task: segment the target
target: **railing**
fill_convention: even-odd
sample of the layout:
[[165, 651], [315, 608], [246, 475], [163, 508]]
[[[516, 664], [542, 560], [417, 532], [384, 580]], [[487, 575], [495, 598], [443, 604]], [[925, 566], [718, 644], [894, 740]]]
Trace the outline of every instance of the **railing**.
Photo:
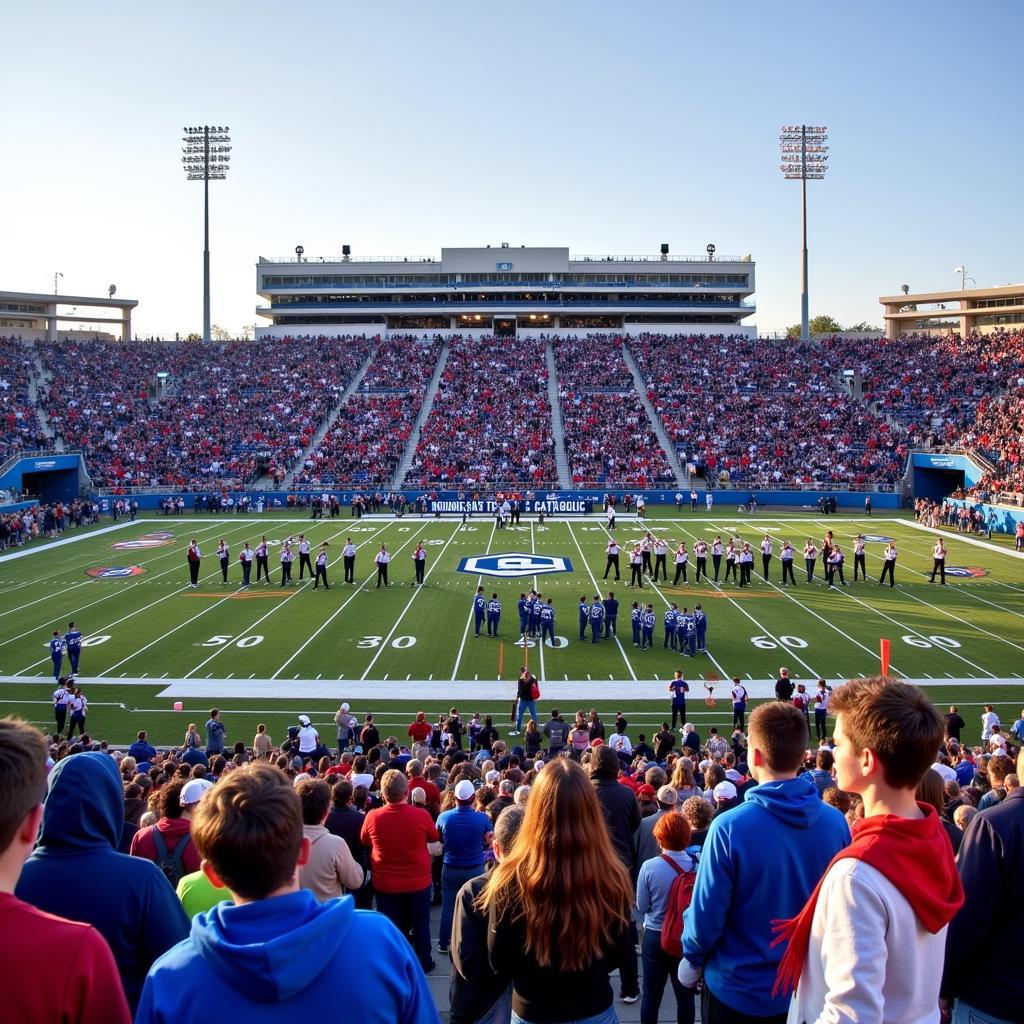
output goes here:
[[[657, 263], [675, 262], [680, 263], [754, 263], [749, 257], [716, 254], [712, 259], [705, 253], [698, 255], [573, 255], [569, 256], [569, 263], [607, 263], [612, 262]], [[286, 257], [258, 257], [258, 264], [318, 264], [409, 263], [442, 263], [441, 256], [361, 256], [357, 258], [333, 257], [299, 257], [291, 255]], [[495, 248], [483, 251], [489, 256], [491, 252], [497, 260], [506, 260], [514, 262], [514, 254], [523, 250], [512, 248]]]
[[57, 452], [55, 448], [45, 450], [19, 451], [13, 454], [0, 465], [0, 477], [4, 474], [18, 462], [22, 460], [35, 458], [52, 457], [57, 454], [62, 456], [67, 455], [79, 455], [79, 452]]

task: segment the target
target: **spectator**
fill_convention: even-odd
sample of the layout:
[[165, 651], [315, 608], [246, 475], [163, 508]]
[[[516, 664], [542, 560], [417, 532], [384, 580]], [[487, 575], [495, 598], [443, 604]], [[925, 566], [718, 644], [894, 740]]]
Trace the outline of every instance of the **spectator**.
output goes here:
[[23, 865], [36, 841], [43, 816], [43, 800], [46, 790], [46, 743], [41, 733], [21, 721], [6, 719], [0, 721], [0, 951], [7, 974], [4, 986], [4, 1015], [17, 1022], [72, 1021], [82, 1024], [129, 1024], [131, 1015], [109, 946], [93, 927], [45, 914], [13, 895]]
[[[213, 1006], [229, 1020], [276, 1023], [284, 1018], [307, 1018], [336, 1001], [344, 988], [347, 1011], [356, 1019], [372, 1016], [399, 1024], [437, 1024], [438, 1017], [425, 980], [406, 944], [383, 916], [355, 912], [350, 900], [332, 900], [323, 905], [299, 886], [298, 871], [308, 860], [310, 843], [303, 833], [301, 803], [287, 777], [273, 766], [260, 763], [233, 773], [216, 787], [197, 812], [195, 839], [211, 881], [225, 888], [232, 899], [193, 921], [192, 935], [155, 963], [147, 979], [135, 1024], [185, 1020], [195, 1016], [197, 1005]], [[375, 955], [361, 958], [358, 985], [350, 985], [353, 951], [372, 949]]]
[[[601, 745], [593, 752], [590, 767], [591, 780], [608, 829], [612, 844], [628, 876], [632, 878], [636, 871], [636, 836], [641, 823], [641, 815], [637, 798], [630, 789], [617, 782], [621, 766], [619, 756], [609, 746]], [[621, 998], [628, 1003], [636, 1002], [639, 997], [639, 984], [635, 951], [637, 940], [635, 924], [630, 920], [628, 940], [621, 956], [620, 968]]]
[[[188, 934], [188, 919], [168, 882], [154, 863], [115, 852], [123, 825], [123, 799], [121, 782], [114, 760], [101, 752], [78, 753], [59, 761], [50, 774], [39, 842], [24, 868], [15, 895], [48, 913], [73, 912], [75, 919], [92, 925], [103, 935], [114, 955], [130, 1008], [136, 1007], [146, 973], [155, 959]], [[69, 891], [69, 879], [73, 881], [73, 891]]]
[[381, 783], [381, 793], [386, 805], [367, 813], [361, 832], [361, 841], [371, 849], [372, 880], [378, 910], [386, 916], [410, 939], [423, 970], [428, 973], [436, 966], [431, 958], [430, 915], [432, 880], [430, 856], [441, 854], [439, 835], [428, 812], [407, 803], [408, 785], [405, 775], [396, 769], [385, 770]]
[[653, 857], [658, 856], [659, 848], [655, 835], [657, 823], [665, 814], [676, 813], [678, 809], [678, 794], [672, 786], [665, 785], [656, 790], [656, 809], [654, 813], [643, 818], [636, 834], [636, 858], [635, 863], [640, 866]]
[[[771, 922], [797, 915], [833, 856], [849, 842], [849, 830], [840, 812], [824, 804], [811, 780], [797, 776], [804, 754], [808, 731], [802, 713], [790, 704], [777, 701], [758, 706], [749, 719], [750, 768], [758, 784], [747, 791], [743, 804], [712, 821], [699, 863], [692, 903], [684, 916], [683, 953], [678, 979], [689, 988], [704, 974], [701, 1020], [706, 1024], [744, 1020], [785, 1021], [788, 998], [771, 994], [782, 950], [771, 948]], [[771, 871], [743, 871], [740, 867], [766, 849], [772, 850]]]
[[493, 871], [480, 896], [479, 905], [487, 914], [488, 961], [493, 972], [511, 978], [513, 1014], [523, 1022], [568, 1022], [591, 1019], [612, 1020], [613, 996], [607, 974], [616, 967], [627, 937], [633, 894], [629, 876], [613, 847], [598, 804], [595, 790], [580, 767], [569, 758], [559, 758], [546, 765], [533, 785], [522, 828], [512, 849]]
[[147, 741], [147, 732], [144, 730], [138, 733], [136, 741], [128, 748], [128, 755], [136, 759], [136, 762], [152, 762], [157, 754], [157, 750]]
[[[943, 721], [919, 688], [883, 678], [850, 681], [833, 694], [837, 782], [843, 790], [861, 795], [865, 815], [853, 825], [853, 843], [838, 853], [800, 913], [780, 929], [788, 945], [779, 967], [778, 986], [784, 993], [795, 987], [792, 1020], [826, 1019], [916, 1021], [934, 1020], [946, 929], [963, 901], [963, 891], [937, 809], [918, 801], [916, 790], [929, 768], [943, 734]], [[933, 779], [941, 795], [940, 779]]]
[[132, 839], [130, 854], [154, 861], [175, 888], [182, 876], [200, 870], [200, 857], [191, 838], [191, 824], [192, 814], [205, 792], [212, 784], [205, 780], [191, 780], [175, 779], [161, 788], [159, 794], [160, 817], [155, 825], [140, 829]]
[[[488, 874], [481, 874], [464, 884], [458, 894], [453, 921], [451, 948], [453, 967], [450, 991], [450, 1024], [502, 1024], [511, 1014], [511, 990], [509, 980], [491, 970], [488, 959], [487, 915], [479, 910], [478, 899], [488, 879]], [[501, 863], [512, 849], [526, 813], [519, 806], [505, 809], [495, 823], [492, 844], [495, 864]]]
[[666, 980], [671, 979], [677, 1005], [676, 1024], [693, 1024], [695, 1016], [695, 989], [684, 987], [677, 977], [678, 959], [667, 954], [662, 947], [662, 934], [673, 884], [680, 873], [695, 872], [697, 864], [687, 850], [691, 843], [691, 827], [683, 814], [669, 813], [658, 818], [654, 831], [658, 854], [641, 862], [636, 888], [636, 906], [643, 919], [644, 930], [642, 951], [643, 967], [643, 981], [641, 1007], [641, 1024], [657, 1024]]
[[319, 779], [307, 779], [297, 783], [296, 788], [302, 807], [303, 835], [310, 845], [309, 860], [299, 868], [299, 884], [322, 902], [344, 895], [346, 891], [357, 891], [362, 887], [365, 877], [363, 869], [355, 860], [345, 840], [329, 832], [325, 825], [331, 803], [331, 791], [327, 783]]

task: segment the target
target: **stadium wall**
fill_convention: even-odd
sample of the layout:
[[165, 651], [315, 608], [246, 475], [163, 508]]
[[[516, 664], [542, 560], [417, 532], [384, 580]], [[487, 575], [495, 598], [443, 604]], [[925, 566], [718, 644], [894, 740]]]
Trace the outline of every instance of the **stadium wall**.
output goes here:
[[1018, 522], [1024, 522], [1024, 509], [1012, 508], [1002, 505], [994, 505], [987, 503], [981, 503], [965, 499], [946, 498], [948, 502], [957, 507], [966, 507], [973, 511], [980, 510], [988, 522], [990, 515], [993, 516], [992, 523], [993, 532], [1014, 534]]
[[[900, 493], [878, 492], [743, 490], [714, 490], [713, 514], [719, 515], [736, 512], [740, 505], [746, 505], [751, 495], [755, 495], [759, 507], [818, 513], [817, 503], [820, 497], [834, 497], [839, 508], [845, 510], [863, 510], [865, 498], [870, 494], [874, 511], [899, 509], [902, 504]], [[551, 491], [561, 499], [572, 498], [592, 501], [596, 514], [600, 515], [605, 493], [621, 499], [627, 493], [635, 496], [642, 494], [647, 505], [674, 505], [675, 489], [658, 490], [612, 489], [605, 490]], [[326, 487], [299, 489], [288, 491], [230, 491], [233, 497], [246, 492], [254, 505], [261, 498], [272, 507], [274, 502], [280, 502], [279, 508], [285, 507], [289, 496], [330, 493], [338, 496], [343, 506], [349, 505], [354, 492], [351, 488]], [[180, 490], [131, 495], [141, 510], [158, 509], [165, 498], [181, 496]], [[467, 488], [462, 491], [422, 488], [406, 489], [402, 491], [411, 502], [430, 490], [441, 501], [454, 501], [471, 490]], [[195, 492], [184, 493], [186, 514], [192, 514]], [[705, 492], [698, 491], [699, 514], [706, 515]], [[118, 495], [106, 492], [98, 500], [115, 501]], [[685, 507], [689, 510], [689, 491], [683, 492]], [[363, 494], [375, 492], [375, 487], [360, 488]], [[389, 491], [386, 487], [380, 487], [382, 493]], [[537, 493], [542, 498], [548, 493]]]
[[71, 502], [92, 484], [87, 473], [83, 457], [79, 454], [68, 455], [58, 454], [45, 454], [19, 459], [8, 464], [0, 476], [0, 490], [9, 490], [18, 495], [27, 490], [32, 495], [38, 494], [43, 501], [50, 503], [58, 501]]

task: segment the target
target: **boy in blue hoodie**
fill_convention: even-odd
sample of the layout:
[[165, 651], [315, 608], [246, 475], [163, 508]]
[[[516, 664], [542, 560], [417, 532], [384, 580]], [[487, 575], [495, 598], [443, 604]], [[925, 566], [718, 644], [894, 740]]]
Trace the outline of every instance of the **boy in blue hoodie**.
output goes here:
[[796, 777], [806, 751], [807, 727], [801, 712], [786, 702], [769, 702], [757, 708], [749, 719], [750, 771], [759, 784], [748, 790], [743, 803], [712, 821], [700, 860], [692, 901], [684, 916], [683, 955], [678, 974], [681, 984], [692, 988], [703, 974], [702, 1024], [784, 1024], [790, 1003], [787, 995], [772, 996], [777, 967], [784, 950], [773, 946], [773, 922], [798, 914], [836, 853], [850, 842], [850, 832], [843, 814], [822, 801], [816, 787], [806, 776]]
[[[215, 1007], [218, 1019], [245, 1021], [249, 1024], [317, 1018], [343, 994], [348, 1016], [365, 1024], [438, 1024], [439, 1019], [424, 975], [408, 942], [384, 915], [356, 909], [351, 895], [320, 904], [310, 892], [299, 888], [298, 869], [309, 861], [311, 843], [303, 835], [301, 805], [289, 779], [273, 765], [258, 763], [224, 778], [203, 800], [193, 820], [192, 837], [203, 859], [202, 871], [232, 899], [193, 919], [190, 937], [170, 950], [153, 965], [144, 986], [135, 1024], [175, 1024], [195, 1018], [198, 1007]], [[372, 951], [360, 959], [358, 980], [351, 974], [358, 951]]]

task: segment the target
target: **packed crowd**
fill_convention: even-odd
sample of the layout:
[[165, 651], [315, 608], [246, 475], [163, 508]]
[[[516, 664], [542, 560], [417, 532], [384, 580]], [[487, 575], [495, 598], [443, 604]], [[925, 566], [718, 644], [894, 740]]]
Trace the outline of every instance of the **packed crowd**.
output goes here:
[[307, 455], [303, 467], [294, 478], [293, 485], [303, 487], [352, 482], [360, 484], [389, 485], [408, 443], [443, 344], [441, 339], [426, 341], [413, 337], [392, 336], [377, 349], [359, 387], [342, 406], [321, 442]]
[[577, 485], [599, 485], [608, 482], [633, 487], [650, 487], [664, 481], [674, 482], [675, 474], [637, 396], [633, 378], [623, 358], [621, 339], [608, 340], [598, 337], [579, 338], [556, 338], [553, 343], [557, 372], [566, 451], [573, 483]]
[[[161, 485], [193, 489], [215, 485], [234, 486], [251, 481], [265, 472], [280, 480], [303, 451], [374, 344], [367, 338], [322, 339], [309, 337], [226, 344], [73, 342], [39, 346], [41, 361], [51, 380], [39, 392], [51, 426], [67, 446], [85, 451], [94, 485], [104, 487]], [[165, 388], [159, 385], [157, 373], [167, 373]]]
[[898, 339], [878, 339], [867, 346], [861, 341], [838, 337], [824, 338], [821, 343], [828, 372], [834, 374], [848, 368], [859, 369], [863, 376], [863, 401], [875, 405], [880, 415], [890, 416], [903, 426], [913, 444], [941, 445], [959, 443], [964, 432], [975, 434], [985, 431], [975, 427], [976, 418], [983, 415], [1004, 388], [1024, 388], [1024, 331], [998, 331], [988, 334], [935, 337], [924, 335], [905, 335]]
[[513, 342], [455, 336], [449, 340], [450, 352], [433, 405], [423, 429], [406, 482], [410, 486], [441, 484], [456, 486], [500, 482], [550, 483], [556, 479], [546, 358], [543, 342], [520, 339]]
[[1024, 379], [1018, 378], [1015, 385], [998, 398], [986, 396], [978, 404], [975, 422], [960, 435], [957, 444], [970, 449], [978, 448], [996, 463], [996, 472], [985, 475], [969, 493], [980, 501], [1000, 501], [1024, 506], [1024, 443], [1021, 426], [1024, 421]]
[[854, 400], [832, 374], [819, 349], [798, 344], [781, 344], [731, 336], [670, 336], [645, 334], [626, 339], [641, 372], [652, 403], [681, 456], [712, 479], [751, 486], [853, 483], [857, 485], [893, 483], [904, 472], [906, 448], [902, 435]]
[[30, 398], [30, 384], [34, 361], [34, 351], [18, 339], [0, 337], [0, 463], [19, 451], [46, 450], [52, 447], [52, 442], [46, 436]]
[[[9, 969], [7, 1008], [13, 1019], [150, 1024], [195, 1019], [198, 1004], [255, 1022], [315, 1011], [350, 977], [352, 951], [372, 947], [344, 1001], [353, 1015], [399, 1024], [439, 1020], [425, 980], [437, 953], [451, 958], [450, 1021], [527, 1024], [617, 1022], [610, 976], [617, 968], [622, 1002], [641, 1002], [641, 1022], [655, 1024], [667, 984], [674, 990], [677, 1021], [692, 1024], [698, 999], [703, 1023], [818, 1019], [1010, 1022], [1016, 983], [1001, 908], [1015, 906], [1024, 892], [1019, 872], [1002, 870], [1024, 856], [1024, 802], [1019, 782], [1024, 715], [1005, 730], [991, 704], [982, 713], [979, 744], [955, 705], [942, 719], [917, 688], [885, 680], [859, 680], [823, 693], [822, 723], [836, 719], [812, 742], [809, 716], [782, 670], [775, 696], [747, 715], [745, 686], [733, 679], [733, 730], [702, 735], [686, 717], [686, 683], [671, 684], [672, 722], [642, 733], [619, 712], [607, 724], [596, 709], [536, 720], [537, 680], [524, 669], [517, 692], [530, 718], [522, 745], [503, 740], [491, 718], [451, 711], [433, 723], [422, 713], [393, 731], [341, 703], [327, 736], [304, 714], [277, 744], [260, 724], [251, 742], [233, 741], [216, 707], [173, 748], [157, 751], [143, 730], [125, 751], [67, 729], [59, 702], [50, 745], [37, 730], [8, 718], [0, 724], [0, 843], [6, 842], [0, 947]], [[62, 985], [38, 984], [56, 962]], [[430, 905], [441, 907], [435, 936]]]
[[40, 538], [54, 539], [62, 536], [67, 529], [99, 522], [101, 508], [94, 501], [77, 499], [67, 504], [59, 501], [53, 504], [43, 503], [13, 512], [0, 515], [0, 551], [22, 546]]

